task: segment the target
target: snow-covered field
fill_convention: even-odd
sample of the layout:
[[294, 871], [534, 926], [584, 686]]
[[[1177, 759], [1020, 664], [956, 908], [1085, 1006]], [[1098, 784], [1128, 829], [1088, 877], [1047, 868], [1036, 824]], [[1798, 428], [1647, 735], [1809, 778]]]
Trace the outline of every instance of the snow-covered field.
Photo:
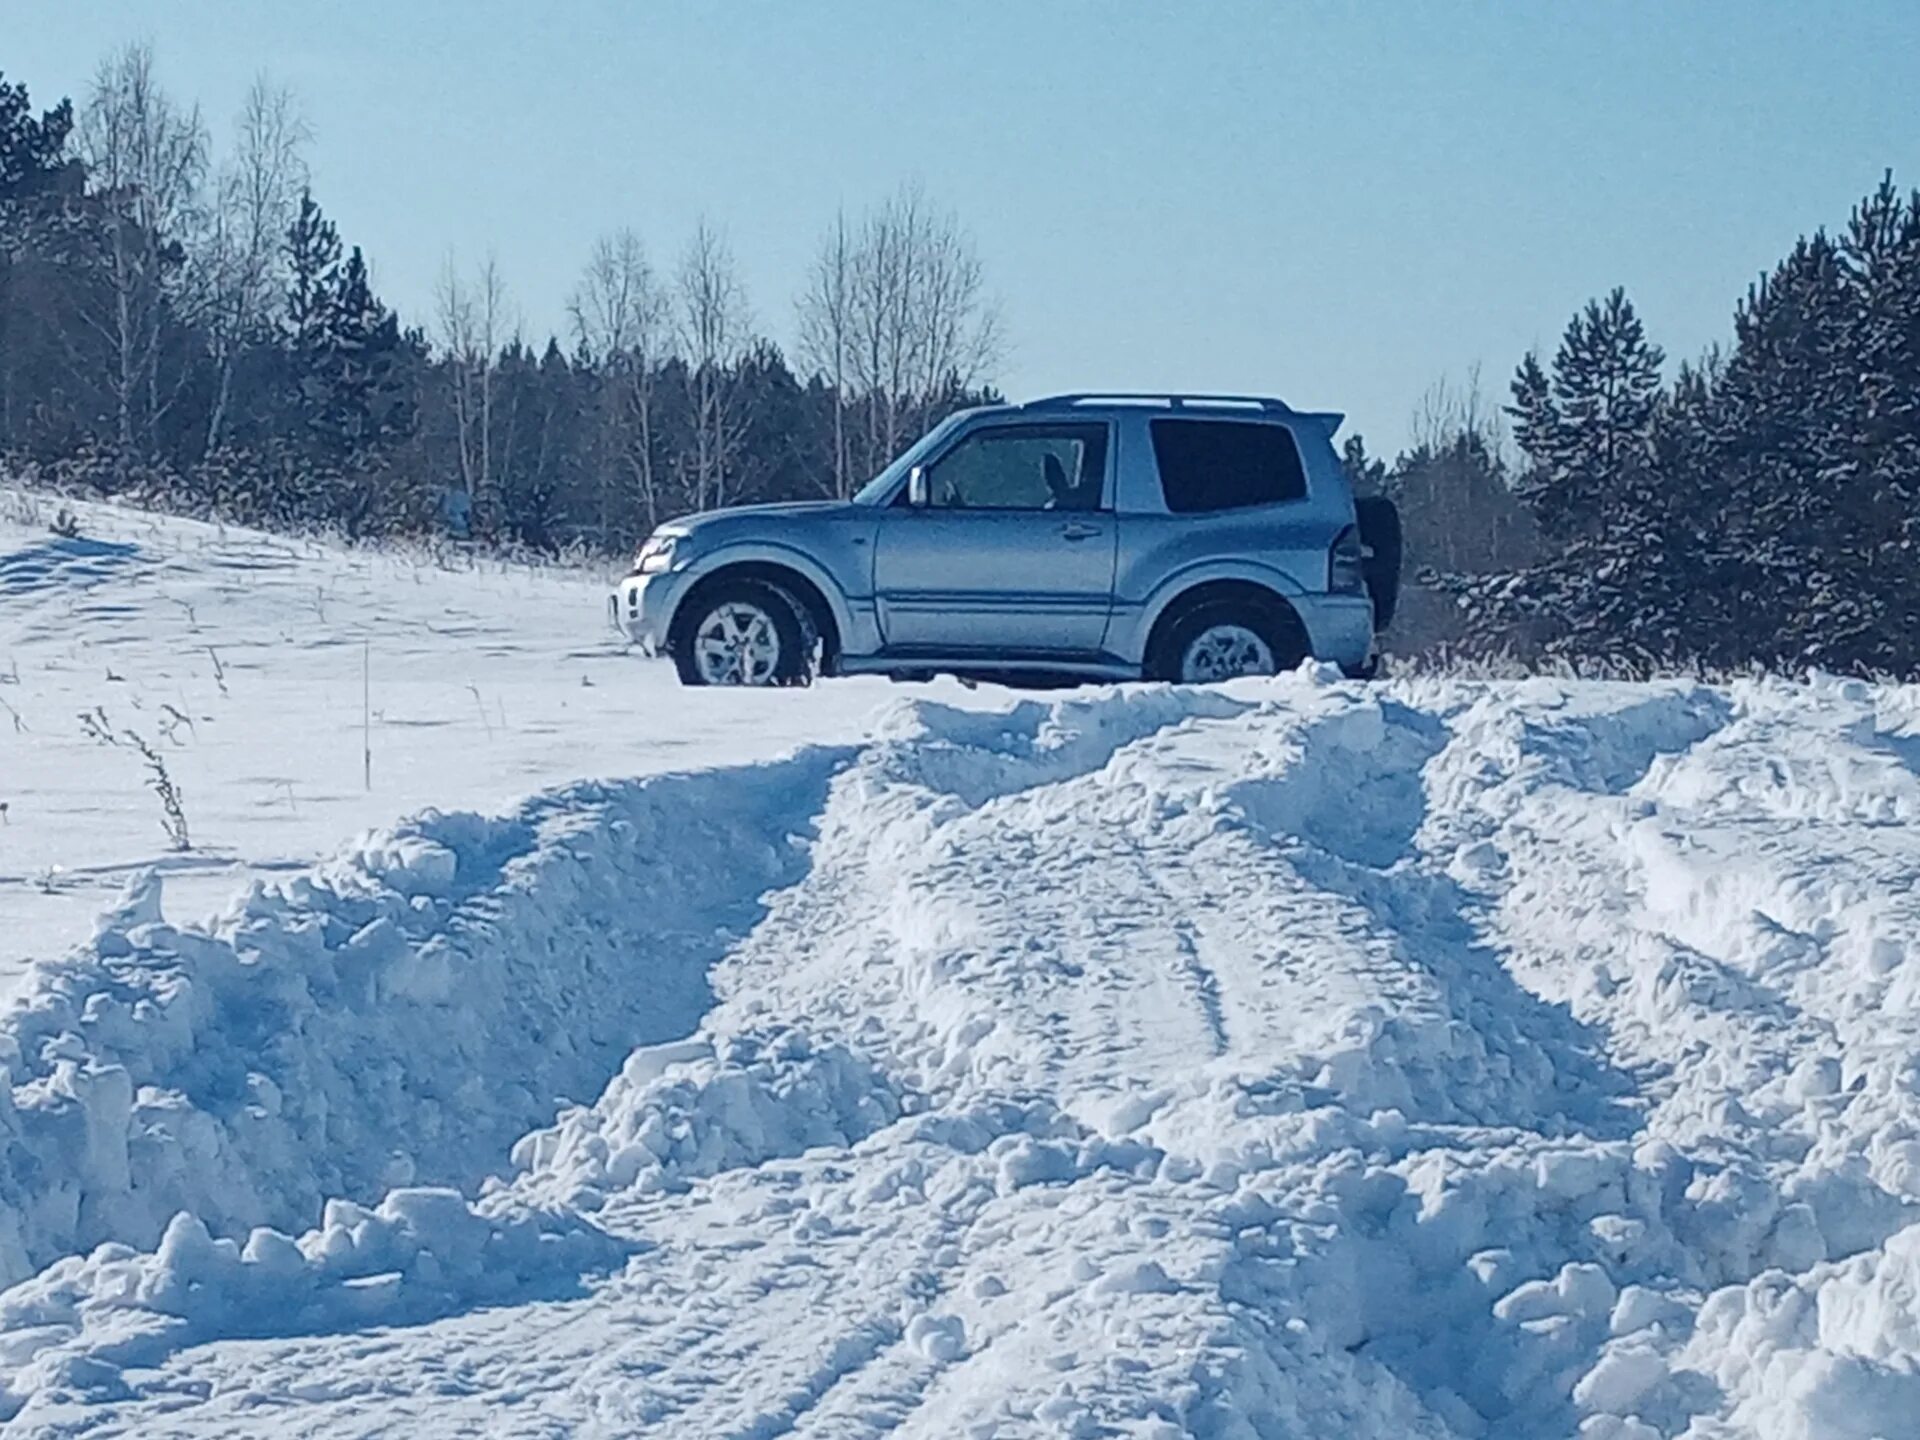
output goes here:
[[[0, 806], [0, 994], [30, 957], [60, 953], [89, 933], [93, 917], [140, 868], [165, 874], [169, 914], [195, 918], [220, 906], [248, 879], [297, 871], [333, 852], [349, 835], [427, 809], [495, 809], [541, 788], [588, 776], [638, 774], [770, 758], [807, 741], [855, 738], [874, 708], [902, 692], [880, 680], [825, 687], [797, 696], [727, 696], [682, 692], [666, 666], [637, 659], [607, 621], [604, 576], [398, 551], [357, 550], [95, 506], [75, 505], [81, 536], [63, 540], [48, 530], [63, 503], [0, 488]], [[173, 854], [147, 768], [128, 730], [156, 748], [181, 792], [192, 851]]]
[[[597, 585], [562, 573], [460, 572], [89, 510], [79, 553], [26, 526], [0, 534], [0, 691], [28, 728], [0, 719], [0, 943], [25, 969], [0, 1035], [0, 1412], [19, 1435], [1514, 1437], [1896, 1440], [1920, 1427], [1920, 689], [1788, 684], [1329, 683], [1311, 672], [1214, 691], [1092, 690], [1058, 701], [844, 683], [776, 695], [682, 693], [600, 629]], [[163, 750], [212, 869], [119, 884], [166, 845], [135, 754], [86, 739], [73, 716], [96, 701]], [[361, 637], [372, 645], [374, 788], [361, 785]], [[202, 926], [192, 909], [251, 872], [269, 877]], [[163, 702], [194, 720], [163, 738]]]

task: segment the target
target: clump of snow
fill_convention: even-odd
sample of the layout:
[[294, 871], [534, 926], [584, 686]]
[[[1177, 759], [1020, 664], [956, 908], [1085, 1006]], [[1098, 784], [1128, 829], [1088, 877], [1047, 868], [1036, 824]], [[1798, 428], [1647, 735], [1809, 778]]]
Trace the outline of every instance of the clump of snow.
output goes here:
[[200, 1219], [183, 1211], [168, 1224], [155, 1251], [144, 1254], [116, 1241], [64, 1260], [0, 1296], [0, 1333], [7, 1333], [8, 1390], [0, 1393], [0, 1416], [18, 1410], [22, 1396], [47, 1388], [75, 1388], [98, 1395], [124, 1393], [123, 1367], [156, 1365], [172, 1350], [214, 1339], [279, 1335], [418, 1322], [477, 1304], [570, 1291], [583, 1273], [615, 1264], [629, 1249], [575, 1217], [496, 1204], [477, 1209], [452, 1189], [394, 1189], [372, 1210], [342, 1199], [328, 1202], [321, 1225], [296, 1240], [273, 1228], [255, 1228], [244, 1242], [213, 1237]]
[[1796, 1275], [1769, 1269], [1743, 1285], [1721, 1288], [1706, 1299], [1687, 1345], [1668, 1357], [1670, 1363], [1701, 1371], [1735, 1399], [1731, 1418], [1761, 1440], [1866, 1440], [1911, 1432], [1920, 1406], [1920, 1226], [1909, 1226], [1891, 1237], [1884, 1246], [1839, 1263], [1813, 1266]]
[[887, 1078], [841, 1044], [813, 1045], [802, 1032], [789, 1030], [771, 1035], [729, 1035], [710, 1045], [675, 1044], [637, 1049], [595, 1105], [570, 1109], [554, 1126], [527, 1134], [512, 1149], [514, 1165], [533, 1174], [520, 1190], [595, 1209], [610, 1190], [649, 1192], [679, 1187], [696, 1178], [822, 1147], [845, 1147], [900, 1117], [901, 1102]]

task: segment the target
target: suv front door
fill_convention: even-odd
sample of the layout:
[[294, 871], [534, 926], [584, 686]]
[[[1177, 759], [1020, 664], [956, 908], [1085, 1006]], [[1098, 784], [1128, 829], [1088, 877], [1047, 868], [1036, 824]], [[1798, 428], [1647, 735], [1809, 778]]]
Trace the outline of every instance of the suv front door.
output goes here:
[[879, 621], [887, 650], [950, 654], [1094, 654], [1101, 648], [1111, 607], [1117, 532], [1110, 506], [1110, 427], [1106, 423], [990, 424], [968, 432], [927, 466], [928, 504], [910, 507], [904, 490], [879, 524], [873, 577]]

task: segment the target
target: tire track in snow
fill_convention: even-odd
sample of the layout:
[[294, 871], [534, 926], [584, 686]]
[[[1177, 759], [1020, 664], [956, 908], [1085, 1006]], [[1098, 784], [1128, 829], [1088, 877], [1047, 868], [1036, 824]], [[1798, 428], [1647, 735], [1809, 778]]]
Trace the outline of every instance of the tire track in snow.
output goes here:
[[[974, 1208], [964, 1195], [946, 1204], [917, 1193], [933, 1189], [940, 1167], [968, 1164], [931, 1150], [920, 1164], [874, 1146], [829, 1162], [840, 1179], [871, 1194], [901, 1183], [916, 1193], [901, 1196], [887, 1220], [865, 1235], [838, 1233], [803, 1202], [794, 1228], [764, 1226], [749, 1202], [763, 1177], [743, 1170], [697, 1182], [693, 1198], [713, 1220], [656, 1257], [661, 1274], [643, 1257], [619, 1284], [643, 1288], [665, 1318], [660, 1328], [593, 1362], [582, 1389], [624, 1374], [629, 1388], [596, 1403], [594, 1433], [625, 1435], [637, 1432], [723, 1434], [733, 1440], [816, 1435], [846, 1440], [889, 1433], [917, 1409], [928, 1387], [965, 1349], [944, 1325], [933, 1322], [952, 1284]], [[756, 1307], [762, 1322], [744, 1329], [710, 1320]], [[764, 1258], [748, 1274], [717, 1263], [743, 1250]], [[729, 1375], [748, 1371], [760, 1377], [755, 1391], [744, 1393], [726, 1382]], [[628, 1224], [660, 1223], [662, 1205], [641, 1205]], [[810, 1168], [804, 1159], [781, 1167], [796, 1180]]]
[[[1209, 924], [1160, 925], [1164, 940], [1241, 959], [1212, 976], [1213, 1009], [1187, 985], [1179, 987], [1202, 1032], [1227, 1040], [1232, 1012], [1249, 1019], [1234, 1064], [1267, 1075], [1340, 1035], [1297, 1033], [1299, 1018], [1336, 1019], [1382, 995], [1392, 1007], [1441, 1015], [1389, 947], [1350, 937], [1351, 901], [1317, 888], [1297, 857], [1271, 854], [1271, 841], [1230, 822], [1208, 798], [1243, 761], [1249, 706], [1234, 707], [1204, 727], [1113, 707], [1085, 707], [1082, 730], [1043, 744], [1049, 714], [1007, 743], [1012, 753], [966, 755], [960, 747], [867, 756], [891, 791], [874, 791], [858, 764], [837, 786], [826, 812], [811, 879], [783, 895], [735, 955], [740, 968], [726, 987], [736, 996], [750, 988], [755, 969], [768, 980], [794, 979], [761, 999], [776, 1012], [837, 1013], [847, 1021], [897, 1010], [902, 994], [873, 990], [873, 965], [847, 967], [846, 932], [863, 930], [862, 916], [839, 908], [862, 897], [884, 910], [915, 889], [968, 897], [956, 921], [920, 935], [930, 967], [915, 1006], [957, 983], [969, 989], [976, 1016], [985, 985], [1017, 996], [1008, 1018], [1056, 1013], [1073, 1020], [1067, 1029], [1042, 1025], [1047, 1084], [1079, 1097], [1090, 1088], [1084, 1061], [1138, 1063], [1145, 1053], [1137, 1021], [1167, 960], [1165, 948], [1104, 945], [1075, 915], [1108, 926], [1128, 895], [1150, 927], [1178, 892]], [[1347, 783], [1379, 716], [1354, 718], [1345, 701], [1306, 692], [1306, 713], [1281, 725], [1296, 747], [1278, 756], [1280, 788], [1344, 760]], [[887, 813], [872, 813], [875, 799], [897, 799], [902, 761], [909, 771], [940, 770], [956, 782], [942, 794], [936, 787], [905, 807], [906, 833], [889, 835]], [[1334, 1075], [1333, 1094], [1364, 1108], [1366, 1088], [1404, 1062], [1389, 1050]], [[724, 1327], [695, 1332], [688, 1363], [696, 1375], [737, 1340]], [[975, 934], [1045, 935], [1037, 967], [1029, 947], [979, 954]], [[1366, 830], [1337, 835], [1333, 852], [1380, 859]], [[1193, 1060], [1191, 1047], [1177, 1042], [1165, 1052], [1168, 1079]], [[916, 1043], [895, 1055], [905, 1070], [945, 1048]], [[1052, 856], [1051, 870], [1019, 864], [1020, 855]], [[997, 877], [998, 893], [965, 882], [980, 873]], [[1358, 724], [1347, 744], [1323, 748], [1321, 741]], [[796, 931], [821, 948], [794, 953]], [[808, 908], [824, 904], [835, 912], [810, 920]], [[967, 927], [968, 917], [993, 921], [984, 931]], [[912, 1037], [915, 1025], [894, 1023], [895, 1035]], [[1131, 1013], [1116, 1007], [1132, 986]], [[1166, 772], [1183, 776], [1168, 794]], [[1063, 1008], [1031, 1004], [1055, 996]]]
[[[1074, 810], [1086, 795], [1134, 806], [1140, 793], [1122, 777], [1131, 754], [1149, 751], [1200, 713], [1231, 720], [1257, 707], [1226, 695], [1146, 690], [1053, 705], [1023, 704], [1007, 715], [984, 715], [932, 706], [901, 708], [876, 745], [841, 778], [823, 816], [814, 874], [728, 962], [725, 987], [752, 1015], [771, 1016], [799, 1009], [836, 1014], [851, 1028], [906, 994], [919, 1006], [919, 1039], [890, 1062], [904, 1073], [932, 1072], [995, 1052], [969, 994], [982, 986], [1003, 992], [1024, 1023], [1045, 1031], [1048, 1057], [1115, 1053], [1114, 1020], [1100, 1018], [1106, 992], [1156, 985], [1181, 1001], [1152, 1012], [1156, 1023], [1178, 1031], [1183, 1056], [1222, 1031], [1167, 925], [1150, 874], [1174, 855], [1148, 852], [1097, 813]], [[984, 845], [998, 856], [981, 875], [969, 875]], [[1002, 925], [1009, 906], [1034, 909], [1022, 923]], [[1095, 997], [1094, 1008], [1061, 1004], [1075, 995]], [[1157, 960], [1129, 961], [1144, 945]]]
[[[1190, 920], [1180, 919], [1172, 927], [1181, 971], [1193, 987], [1204, 1015], [1211, 1042], [1211, 1056], [1216, 1059], [1226, 1054], [1230, 1047], [1218, 977], [1204, 961], [1195, 929]], [[1170, 909], [1172, 897], [1167, 897]]]

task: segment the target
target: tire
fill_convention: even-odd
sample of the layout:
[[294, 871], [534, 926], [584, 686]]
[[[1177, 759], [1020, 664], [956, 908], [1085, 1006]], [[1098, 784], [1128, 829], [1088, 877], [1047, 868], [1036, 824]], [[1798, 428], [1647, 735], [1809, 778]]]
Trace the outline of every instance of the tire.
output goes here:
[[[1188, 684], [1208, 684], [1252, 674], [1275, 674], [1295, 668], [1308, 657], [1309, 648], [1296, 617], [1273, 608], [1254, 606], [1243, 600], [1219, 600], [1199, 603], [1167, 624], [1156, 638], [1146, 669], [1148, 679]], [[1213, 631], [1221, 637], [1220, 653], [1224, 661], [1230, 641], [1233, 660], [1253, 662], [1251, 668], [1235, 669], [1224, 663], [1217, 674], [1195, 665], [1194, 646]], [[1259, 643], [1257, 647], [1246, 643], [1250, 639]]]
[[732, 685], [761, 687], [810, 685], [814, 674], [818, 637], [810, 611], [786, 590], [761, 580], [743, 579], [703, 587], [690, 597], [685, 622], [677, 623], [670, 651], [681, 682], [688, 686]]

